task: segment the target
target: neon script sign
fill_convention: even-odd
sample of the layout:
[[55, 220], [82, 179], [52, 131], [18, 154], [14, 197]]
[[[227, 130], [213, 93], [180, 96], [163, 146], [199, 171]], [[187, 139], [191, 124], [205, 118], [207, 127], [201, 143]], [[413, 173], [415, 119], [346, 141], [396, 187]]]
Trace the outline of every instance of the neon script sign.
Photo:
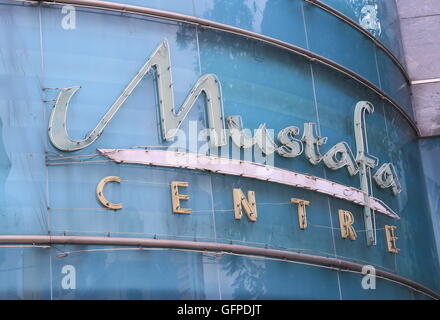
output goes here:
[[[316, 165], [322, 161], [326, 167], [332, 170], [337, 170], [345, 167], [349, 175], [353, 176], [359, 173], [360, 179], [360, 187], [363, 199], [357, 202], [364, 207], [364, 219], [368, 245], [375, 244], [375, 239], [372, 218], [373, 199], [369, 193], [369, 185], [368, 172], [379, 165], [379, 159], [369, 154], [365, 137], [366, 129], [365, 120], [366, 114], [374, 112], [374, 107], [370, 102], [361, 101], [356, 104], [354, 115], [354, 128], [356, 144], [356, 151], [355, 156], [346, 142], [339, 142], [329, 149], [326, 153], [322, 154], [320, 148], [327, 143], [327, 138], [318, 136], [315, 122], [304, 123], [303, 135], [299, 139], [300, 129], [295, 126], [290, 126], [283, 129], [277, 135], [278, 144], [269, 133], [264, 124], [260, 124], [253, 137], [246, 133], [242, 126], [241, 115], [223, 116], [223, 101], [220, 81], [215, 74], [206, 74], [200, 77], [181, 106], [180, 111], [176, 112], [174, 101], [172, 76], [169, 47], [166, 38], [155, 50], [125, 88], [122, 93], [110, 107], [92, 131], [83, 140], [74, 140], [69, 137], [66, 124], [68, 106], [73, 95], [79, 90], [79, 86], [61, 89], [58, 95], [50, 117], [48, 130], [51, 143], [59, 150], [69, 152], [80, 150], [89, 146], [99, 138], [105, 128], [143, 78], [151, 71], [155, 71], [162, 138], [166, 141], [171, 141], [175, 138], [182, 123], [196, 101], [203, 93], [205, 98], [207, 115], [209, 142], [212, 148], [228, 145], [228, 135], [236, 146], [243, 149], [247, 149], [257, 145], [265, 155], [277, 154], [282, 157], [293, 158], [303, 154], [311, 164]], [[392, 163], [383, 163], [374, 174], [373, 179], [380, 188], [391, 188], [395, 196], [401, 192], [401, 186], [394, 167]]]

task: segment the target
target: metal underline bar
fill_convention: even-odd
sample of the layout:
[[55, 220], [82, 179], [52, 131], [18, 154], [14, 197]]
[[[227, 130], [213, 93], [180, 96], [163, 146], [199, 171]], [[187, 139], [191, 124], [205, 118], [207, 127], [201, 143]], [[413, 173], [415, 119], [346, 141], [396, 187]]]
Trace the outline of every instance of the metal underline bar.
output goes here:
[[[143, 248], [189, 249], [204, 252], [222, 252], [232, 254], [238, 254], [271, 258], [308, 263], [320, 266], [330, 267], [343, 272], [354, 272], [361, 273], [364, 265], [340, 259], [288, 251], [225, 243], [176, 240], [169, 240], [140, 238], [118, 237], [80, 236], [62, 236], [40, 235], [0, 235], [0, 247], [4, 244], [10, 245], [15, 244], [52, 245], [62, 244], [63, 245], [93, 245], [116, 246], [129, 246]], [[414, 281], [396, 274], [384, 270], [376, 269], [376, 276], [391, 281], [396, 282], [417, 291], [424, 293], [434, 299], [440, 300], [440, 295], [428, 288]]]
[[324, 3], [319, 0], [303, 0], [308, 3], [314, 5], [327, 12], [333, 15], [349, 25], [360, 32], [369, 39], [388, 56], [394, 62], [401, 72], [405, 79], [409, 86], [412, 83], [406, 70], [401, 63], [393, 53], [379, 40], [349, 17], [338, 11], [332, 7]]
[[324, 179], [312, 176], [302, 174], [297, 172], [240, 160], [204, 155], [193, 153], [182, 153], [170, 151], [156, 150], [151, 150], [147, 152], [142, 150], [124, 149], [97, 149], [101, 154], [117, 163], [177, 168], [243, 177], [295, 187], [313, 191], [344, 200], [363, 206], [369, 203], [371, 208], [389, 217], [396, 219], [401, 219], [398, 215], [384, 203], [378, 199], [368, 196], [361, 190], [343, 185]]
[[136, 6], [96, 0], [58, 0], [54, 1], [22, 0], [8, 0], [15, 2], [23, 2], [36, 4], [55, 5], [74, 5], [87, 8], [115, 11], [125, 13], [136, 14], [158, 18], [186, 23], [197, 25], [203, 28], [221, 31], [242, 36], [262, 42], [294, 53], [302, 56], [313, 62], [317, 62], [341, 73], [346, 75], [376, 93], [381, 99], [385, 100], [393, 106], [408, 122], [419, 138], [421, 134], [416, 124], [411, 118], [397, 102], [382, 90], [368, 80], [349, 69], [331, 60], [310, 51], [289, 43], [247, 30], [200, 18], [172, 12]]

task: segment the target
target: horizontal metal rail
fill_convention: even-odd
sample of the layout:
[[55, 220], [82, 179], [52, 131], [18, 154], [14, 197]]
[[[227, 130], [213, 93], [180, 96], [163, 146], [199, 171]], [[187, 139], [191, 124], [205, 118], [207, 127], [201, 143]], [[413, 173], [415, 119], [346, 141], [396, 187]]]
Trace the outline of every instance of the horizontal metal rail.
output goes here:
[[[214, 252], [245, 255], [285, 260], [295, 262], [300, 262], [319, 266], [323, 266], [344, 272], [352, 272], [361, 273], [363, 265], [356, 263], [334, 258], [280, 250], [248, 246], [231, 244], [211, 242], [204, 242], [173, 240], [152, 239], [144, 238], [108, 237], [86, 236], [62, 236], [40, 235], [0, 235], [0, 245], [22, 244], [29, 245], [92, 245], [115, 246], [124, 246], [144, 248], [158, 248], [188, 250], [193, 250], [203, 252]], [[384, 270], [376, 269], [376, 276], [405, 286], [429, 296], [434, 299], [440, 299], [440, 295], [428, 288], [416, 282], [401, 276]]]
[[395, 64], [397, 66], [404, 77], [408, 84], [411, 84], [411, 81], [405, 69], [401, 63], [396, 57], [380, 40], [375, 37], [369, 32], [350, 18], [328, 5], [318, 0], [303, 0], [320, 8], [325, 11], [333, 15], [349, 25], [355, 29], [360, 32], [369, 39], [390, 58]]
[[416, 124], [400, 105], [394, 99], [368, 80], [349, 69], [333, 61], [308, 50], [280, 40], [247, 30], [216, 22], [209, 20], [172, 12], [138, 6], [95, 0], [55, 0], [51, 1], [25, 0], [10, 0], [10, 1], [49, 5], [73, 5], [86, 8], [115, 11], [123, 13], [127, 13], [147, 16], [157, 18], [180, 22], [196, 25], [206, 29], [212, 29], [237, 35], [262, 42], [294, 53], [302, 56], [313, 62], [317, 62], [346, 75], [371, 90], [381, 98], [391, 104], [408, 122], [417, 135], [420, 136], [420, 132]]

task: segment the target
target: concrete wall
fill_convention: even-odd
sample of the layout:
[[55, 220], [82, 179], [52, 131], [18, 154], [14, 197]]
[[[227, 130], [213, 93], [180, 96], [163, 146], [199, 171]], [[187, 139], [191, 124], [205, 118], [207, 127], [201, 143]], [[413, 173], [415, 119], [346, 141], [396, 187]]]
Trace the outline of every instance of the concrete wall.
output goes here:
[[406, 61], [409, 74], [412, 81], [413, 105], [418, 125], [423, 136], [440, 135], [440, 20], [440, 1], [436, 0], [396, 0], [400, 17], [401, 28]]

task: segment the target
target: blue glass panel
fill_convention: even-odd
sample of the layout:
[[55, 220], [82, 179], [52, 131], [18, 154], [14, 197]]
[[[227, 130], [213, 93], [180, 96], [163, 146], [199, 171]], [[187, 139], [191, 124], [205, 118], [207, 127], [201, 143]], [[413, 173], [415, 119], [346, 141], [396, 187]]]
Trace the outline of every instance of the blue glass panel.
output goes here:
[[38, 10], [26, 6], [0, 5], [0, 51], [2, 59], [0, 59], [0, 208], [0, 233], [9, 234], [47, 233], [47, 222], [45, 186], [45, 161], [46, 127], [45, 112], [40, 89], [42, 79], [41, 74], [41, 61]]
[[34, 247], [27, 248], [18, 246], [16, 247], [0, 247], [0, 299], [36, 299], [38, 300], [51, 298], [50, 267], [50, 249]]
[[224, 255], [219, 261], [220, 284], [222, 299], [339, 299], [338, 284], [337, 274], [333, 271], [299, 264], [243, 257], [230, 256]]
[[404, 60], [403, 51], [400, 33], [400, 26], [398, 14], [395, 2], [387, 0], [320, 0], [324, 3], [335, 9], [350, 18], [359, 25], [363, 26], [368, 31], [379, 40], [404, 64]]
[[411, 102], [411, 94], [410, 87], [400, 70], [396, 68], [394, 62], [381, 50], [377, 49], [377, 60], [380, 77], [380, 81], [382, 90], [390, 95], [406, 113], [408, 115], [414, 120], [415, 120]]
[[353, 20], [359, 23], [359, 19], [361, 12], [362, 7], [370, 1], [376, 1], [374, 0], [322, 0], [320, 1], [330, 6], [338, 11], [343, 14], [349, 17]]
[[342, 22], [341, 20], [331, 15], [319, 8], [308, 3], [304, 8], [309, 49], [346, 67], [359, 74], [374, 84], [379, 85], [378, 75], [376, 66], [375, 55], [375, 45], [367, 38], [356, 30]]
[[[68, 246], [58, 247], [58, 252], [54, 251], [52, 259], [53, 263], [53, 299], [60, 299], [194, 299], [219, 299], [219, 293], [216, 270], [209, 256], [198, 253], [184, 252], [168, 252], [161, 250], [141, 250], [137, 248], [108, 248]], [[61, 271], [65, 265], [73, 266], [75, 270], [76, 282], [76, 289], [63, 289], [62, 282], [64, 275]], [[63, 258], [58, 258], [59, 254], [71, 253]]]
[[108, 2], [112, 2], [137, 6], [169, 11], [189, 15], [194, 15], [193, 4], [193, 0], [165, 0], [167, 1], [159, 0], [147, 0], [149, 1], [141, 0], [108, 0]]
[[[392, 108], [385, 106], [388, 137], [393, 142], [389, 146], [389, 154], [395, 165], [403, 190], [398, 198], [398, 208], [401, 218], [397, 223], [398, 246], [402, 251], [396, 257], [396, 263], [399, 273], [422, 283], [434, 289], [440, 287], [440, 282], [437, 278], [433, 279], [431, 275], [439, 273], [438, 256], [435, 245], [425, 245], [435, 243], [431, 218], [429, 212], [428, 196], [423, 181], [424, 175], [417, 141], [411, 128], [406, 124], [404, 119]], [[413, 245], [418, 241], [423, 241], [418, 245]], [[422, 272], [420, 264], [424, 265]]]
[[196, 16], [229, 25], [256, 32], [302, 47], [306, 48], [306, 36], [305, 36], [303, 15], [301, 10], [302, 0], [254, 0], [256, 1], [240, 0], [229, 1], [221, 0], [198, 0], [194, 1]]
[[[337, 275], [334, 271], [314, 267], [291, 263], [225, 255], [218, 257], [207, 254], [150, 250], [107, 248], [82, 248], [69, 246], [59, 248], [60, 252], [71, 252], [66, 258], [59, 258], [53, 253], [53, 299], [249, 299], [339, 299]], [[66, 264], [76, 268], [76, 290], [63, 289], [61, 283], [64, 276], [61, 271]]]
[[359, 299], [366, 300], [427, 300], [432, 298], [424, 294], [411, 290], [403, 285], [399, 285], [381, 278], [375, 278], [375, 289], [363, 289], [362, 284], [363, 274], [358, 274], [346, 272], [347, 273], [339, 272], [339, 278], [341, 286], [341, 293], [342, 299], [355, 300]]
[[422, 157], [425, 178], [427, 190], [427, 196], [428, 196], [434, 233], [436, 237], [437, 252], [440, 252], [440, 196], [439, 198], [440, 190], [440, 176], [439, 167], [437, 161], [440, 157], [440, 137], [432, 137], [434, 138], [420, 140], [419, 145]]
[[397, 58], [405, 67], [405, 60], [402, 43], [400, 29], [400, 21], [395, 1], [380, 0], [378, 3], [378, 8], [379, 18], [381, 25], [381, 32], [379, 35], [375, 35]]

